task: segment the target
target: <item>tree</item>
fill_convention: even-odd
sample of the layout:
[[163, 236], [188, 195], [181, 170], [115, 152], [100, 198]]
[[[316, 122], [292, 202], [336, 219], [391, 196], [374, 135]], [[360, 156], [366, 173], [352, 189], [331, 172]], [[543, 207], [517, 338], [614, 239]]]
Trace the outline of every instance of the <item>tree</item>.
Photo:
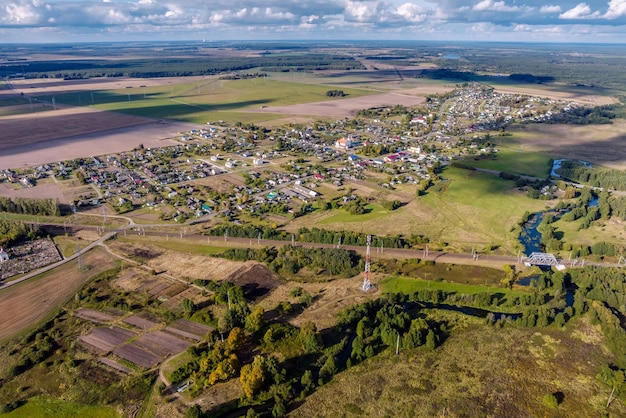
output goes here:
[[265, 324], [264, 314], [264, 310], [262, 307], [258, 307], [253, 311], [246, 317], [245, 324], [245, 329], [253, 334], [259, 331]]
[[233, 350], [238, 349], [243, 343], [245, 339], [245, 335], [244, 330], [238, 327], [234, 327], [230, 332], [227, 339], [228, 346]]
[[253, 399], [258, 394], [260, 390], [266, 382], [266, 372], [264, 369], [265, 364], [263, 356], [256, 356], [251, 364], [244, 365], [241, 370], [240, 381], [245, 396], [249, 399]]
[[433, 350], [435, 349], [437, 345], [436, 336], [433, 330], [429, 330], [427, 335], [426, 338], [426, 346], [429, 350]]

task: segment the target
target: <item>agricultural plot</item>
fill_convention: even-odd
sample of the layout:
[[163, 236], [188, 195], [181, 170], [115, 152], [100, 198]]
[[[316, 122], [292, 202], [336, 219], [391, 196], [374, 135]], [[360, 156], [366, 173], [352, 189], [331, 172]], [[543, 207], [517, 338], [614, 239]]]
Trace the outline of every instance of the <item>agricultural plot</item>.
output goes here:
[[87, 269], [78, 270], [76, 259], [48, 273], [37, 278], [3, 290], [0, 294], [0, 310], [3, 314], [0, 323], [0, 340], [14, 335], [30, 327], [49, 316], [61, 303], [70, 297], [90, 278], [99, 273], [115, 267], [115, 265], [111, 255], [100, 249], [94, 249], [86, 254], [82, 260], [83, 264]]
[[194, 341], [200, 341], [206, 333], [212, 329], [207, 326], [183, 320], [179, 320], [161, 330], [154, 330], [162, 324], [160, 319], [145, 313], [137, 313], [122, 319], [120, 323], [132, 325], [136, 330], [119, 327], [114, 321], [119, 321], [121, 317], [90, 309], [79, 309], [74, 316], [96, 323], [114, 322], [108, 327], [97, 327], [90, 330], [87, 334], [79, 336], [78, 340], [86, 349], [103, 356], [97, 360], [120, 372], [128, 373], [130, 369], [120, 364], [113, 358], [107, 357], [111, 353], [118, 357], [144, 368], [154, 367], [168, 356], [186, 350]]
[[184, 351], [190, 344], [190, 343], [166, 332], [160, 331], [153, 331], [139, 336], [134, 342], [135, 345], [151, 352], [162, 358], [168, 355]]
[[89, 348], [93, 348], [97, 352], [106, 354], [127, 340], [135, 336], [136, 334], [129, 330], [116, 326], [109, 328], [93, 328], [90, 333], [79, 337], [79, 340]]
[[116, 317], [106, 313], [99, 311], [91, 309], [82, 308], [78, 310], [74, 313], [74, 316], [91, 322], [101, 324], [105, 323], [110, 322], [116, 319]]
[[160, 359], [157, 355], [140, 347], [133, 343], [129, 343], [119, 347], [113, 352], [115, 355], [132, 363], [144, 368], [151, 368], [155, 366], [159, 363]]
[[132, 372], [133, 371], [129, 368], [109, 358], [103, 357], [98, 359], [98, 363], [99, 362], [111, 368], [124, 374], [128, 374]]
[[165, 331], [182, 336], [183, 337], [198, 341], [202, 339], [208, 332], [212, 331], [213, 328], [205, 325], [182, 319], [179, 319], [164, 329]]
[[135, 314], [128, 317], [124, 319], [125, 324], [126, 323], [134, 326], [145, 331], [153, 328], [158, 325], [158, 321], [146, 318], [143, 314]]

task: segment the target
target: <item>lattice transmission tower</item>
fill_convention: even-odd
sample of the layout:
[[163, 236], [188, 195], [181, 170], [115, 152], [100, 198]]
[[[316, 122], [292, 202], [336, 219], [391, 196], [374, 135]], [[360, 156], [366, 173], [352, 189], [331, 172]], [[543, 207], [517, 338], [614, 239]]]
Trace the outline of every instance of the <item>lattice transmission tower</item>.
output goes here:
[[369, 291], [371, 287], [370, 276], [370, 264], [371, 266], [370, 256], [371, 235], [367, 235], [367, 239], [366, 256], [364, 274], [364, 278], [362, 286], [362, 290], [365, 292]]

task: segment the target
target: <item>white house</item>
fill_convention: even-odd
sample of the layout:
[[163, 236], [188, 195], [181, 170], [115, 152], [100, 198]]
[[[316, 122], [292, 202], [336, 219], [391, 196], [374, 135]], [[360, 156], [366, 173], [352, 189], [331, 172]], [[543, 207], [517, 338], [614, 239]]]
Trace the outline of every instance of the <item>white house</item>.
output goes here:
[[0, 262], [4, 262], [9, 260], [9, 256], [7, 252], [5, 252], [3, 248], [0, 248]]

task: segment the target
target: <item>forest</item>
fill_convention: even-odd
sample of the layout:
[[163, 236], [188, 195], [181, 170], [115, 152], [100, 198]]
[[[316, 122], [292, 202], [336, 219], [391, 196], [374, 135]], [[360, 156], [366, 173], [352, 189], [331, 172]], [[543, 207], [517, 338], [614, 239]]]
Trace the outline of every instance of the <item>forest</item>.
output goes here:
[[362, 69], [362, 64], [350, 57], [327, 54], [312, 54], [304, 56], [275, 55], [265, 55], [260, 57], [198, 58], [165, 58], [105, 60], [65, 60], [35, 61], [5, 64], [0, 64], [0, 77], [14, 76], [18, 72], [26, 78], [46, 78], [85, 79], [95, 77], [135, 77], [139, 78], [211, 75], [260, 68], [262, 72], [272, 71], [281, 72], [288, 71], [339, 70]]

